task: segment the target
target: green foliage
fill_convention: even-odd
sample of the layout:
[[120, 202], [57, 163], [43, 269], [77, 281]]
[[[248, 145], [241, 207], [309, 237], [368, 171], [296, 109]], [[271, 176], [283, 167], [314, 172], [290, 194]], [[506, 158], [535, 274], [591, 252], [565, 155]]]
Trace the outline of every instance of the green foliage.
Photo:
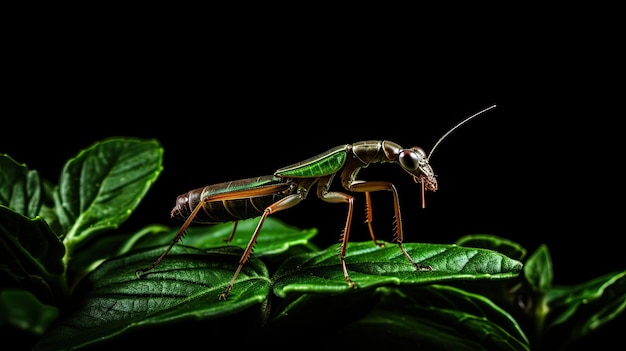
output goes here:
[[226, 302], [217, 298], [231, 279], [259, 219], [240, 221], [233, 241], [225, 243], [232, 230], [232, 223], [190, 227], [183, 243], [176, 244], [159, 266], [138, 278], [134, 272], [150, 265], [167, 247], [179, 228], [150, 224], [135, 233], [118, 233], [117, 228], [131, 215], [162, 170], [163, 151], [157, 141], [113, 137], [96, 143], [65, 163], [57, 185], [40, 178], [37, 172], [3, 154], [0, 160], [0, 327], [30, 336], [13, 341], [36, 350], [82, 349], [86, 347], [110, 349], [135, 337], [142, 338], [142, 347], [160, 347], [167, 339], [154, 336], [186, 333], [205, 342], [212, 340], [236, 341], [239, 346], [270, 346], [285, 335], [313, 346], [408, 346], [439, 350], [502, 350], [565, 349], [621, 315], [626, 305], [626, 272], [615, 272], [575, 286], [553, 286], [552, 261], [545, 245], [527, 257], [526, 250], [517, 243], [492, 235], [467, 235], [452, 245], [404, 243], [405, 249], [417, 263], [432, 266], [433, 271], [417, 271], [393, 242], [378, 248], [371, 241], [348, 244], [346, 266], [357, 287], [351, 289], [345, 281], [336, 246], [321, 249], [311, 242], [318, 230], [296, 228], [268, 216], [251, 257], [241, 271]]

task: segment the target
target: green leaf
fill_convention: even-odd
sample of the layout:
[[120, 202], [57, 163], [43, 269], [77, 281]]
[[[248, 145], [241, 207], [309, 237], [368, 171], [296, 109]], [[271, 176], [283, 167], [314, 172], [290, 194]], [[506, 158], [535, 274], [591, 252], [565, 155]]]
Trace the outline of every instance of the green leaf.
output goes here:
[[57, 197], [58, 191], [58, 185], [54, 185], [49, 182], [44, 180], [43, 183], [43, 188], [42, 195], [43, 201], [42, 205], [40, 209], [39, 216], [43, 218], [48, 224], [53, 231], [60, 237], [62, 233], [65, 233], [65, 231], [60, 223], [60, 221], [55, 205], [55, 197]]
[[334, 332], [363, 315], [377, 303], [380, 298], [375, 289], [359, 290], [358, 293], [334, 295], [328, 294], [291, 294], [283, 299], [273, 299], [272, 308], [265, 330], [266, 333], [287, 333], [291, 334], [301, 333], [313, 329], [319, 332], [326, 329], [330, 332]]
[[498, 251], [511, 258], [518, 260], [524, 259], [526, 255], [526, 249], [519, 244], [508, 239], [493, 235], [485, 234], [474, 234], [470, 235], [466, 235], [460, 238], [455, 243], [460, 246], [473, 247], [478, 247]]
[[164, 247], [142, 250], [108, 260], [83, 279], [77, 289], [75, 311], [53, 325], [36, 346], [35, 350], [52, 350], [76, 348], [95, 344], [141, 328], [181, 322], [188, 320], [214, 319], [231, 315], [264, 301], [269, 294], [270, 282], [267, 269], [261, 261], [253, 257], [244, 266], [226, 302], [217, 299], [232, 278], [242, 253], [241, 248], [227, 247], [207, 251], [177, 244], [157, 268], [137, 278], [134, 271], [148, 266], [164, 251]]
[[0, 204], [0, 273], [9, 277], [20, 286], [33, 291], [43, 302], [51, 302], [58, 298], [62, 298], [67, 293], [64, 278], [65, 267], [62, 260], [65, 253], [65, 248], [56, 235], [50, 229], [45, 221], [39, 217], [32, 219], [26, 217]]
[[[172, 231], [170, 227], [158, 224], [154, 224], [145, 227], [135, 233], [130, 233], [114, 231], [98, 238], [98, 240], [90, 240], [80, 247], [80, 250], [76, 250], [72, 256], [72, 268], [81, 275], [83, 275], [91, 271], [106, 259], [125, 254], [135, 247], [134, 245], [137, 241], [145, 236], [151, 235], [154, 236], [161, 235], [165, 233], [169, 236]], [[166, 243], [161, 243], [158, 245], [163, 245]]]
[[[423, 286], [383, 287], [366, 290], [358, 290], [351, 294], [330, 295], [314, 294], [291, 295], [287, 298], [274, 301], [273, 316], [265, 327], [260, 340], [275, 340], [286, 334], [297, 340], [307, 340], [307, 346], [334, 349], [336, 345], [348, 345], [356, 349], [393, 349], [411, 346], [429, 350], [528, 350], [528, 341], [521, 328], [512, 316], [499, 306], [483, 296], [445, 285], [432, 284]], [[311, 331], [315, 331], [315, 337], [309, 338]], [[495, 282], [482, 282], [488, 286]]]
[[38, 215], [42, 202], [41, 198], [42, 186], [42, 182], [37, 171], [30, 170], [23, 164], [19, 164], [9, 156], [5, 154], [0, 154], [0, 205], [6, 206], [27, 217], [32, 218]]
[[[74, 253], [72, 257], [72, 269], [84, 274], [89, 272], [105, 259], [126, 253], [134, 249], [167, 245], [171, 243], [178, 229], [163, 225], [153, 224], [145, 227], [135, 233], [120, 233], [114, 232], [87, 243]], [[275, 218], [270, 217], [266, 219], [261, 233], [254, 248], [254, 256], [259, 257], [290, 253], [294, 252], [293, 247], [308, 245], [310, 239], [316, 235], [317, 229], [300, 229], [286, 224]], [[183, 238], [177, 245], [183, 244], [202, 249], [214, 248], [228, 246], [246, 247], [259, 219], [242, 220], [238, 225], [237, 233], [232, 241], [228, 243], [224, 241], [231, 233], [233, 223], [227, 223], [215, 225], [201, 225], [190, 227]]]
[[[342, 338], [352, 341], [350, 346], [395, 346], [418, 345], [429, 350], [529, 350], [529, 342], [517, 322], [504, 310], [485, 297], [449, 286], [434, 284], [417, 288], [383, 288], [378, 290], [386, 293], [378, 304], [365, 316], [342, 330]], [[385, 337], [381, 338], [382, 333]]]
[[91, 235], [107, 230], [116, 228], [127, 219], [142, 199], [162, 170], [162, 162], [163, 150], [156, 140], [144, 140], [129, 138], [109, 138], [81, 151], [78, 155], [66, 163], [61, 174], [56, 205], [62, 226], [68, 230], [64, 241], [70, 250], [76, 245]]
[[525, 264], [524, 273], [525, 278], [532, 288], [535, 291], [539, 293], [544, 294], [552, 287], [553, 273], [552, 261], [547, 246], [543, 244], [529, 257]]
[[[347, 267], [351, 279], [359, 288], [364, 289], [393, 284], [397, 285], [404, 284], [414, 285], [459, 280], [506, 279], [517, 276], [522, 268], [522, 264], [497, 252], [478, 248], [469, 248], [451, 245], [408, 243], [403, 246], [416, 263], [432, 266], [433, 271], [417, 271], [395, 244], [387, 243], [381, 248], [369, 242], [348, 243], [346, 259]], [[274, 276], [274, 293], [282, 298], [291, 293], [343, 293], [351, 290], [345, 279], [336, 247], [332, 247], [320, 252], [298, 255], [286, 260], [278, 269]]]
[[[229, 245], [246, 248], [260, 218], [253, 218], [239, 221], [234, 238], [229, 242], [224, 241], [231, 235], [234, 223], [227, 223], [204, 226], [200, 225], [189, 227], [181, 242], [186, 245], [201, 248], [214, 248]], [[273, 217], [267, 217], [258, 236], [254, 249], [255, 256], [260, 257], [284, 253], [291, 247], [298, 245], [307, 245], [310, 239], [317, 234], [317, 228], [302, 229], [289, 225]], [[143, 234], [141, 239], [133, 247], [146, 247], [170, 244], [179, 228], [163, 230], [153, 231], [151, 236]]]
[[29, 291], [18, 289], [8, 289], [4, 290], [0, 290], [0, 326], [9, 325], [33, 335], [39, 336], [43, 334], [48, 327], [59, 314], [58, 308], [43, 304], [38, 300]]
[[558, 344], [571, 344], [596, 331], [623, 313], [626, 308], [626, 271], [622, 271], [604, 275], [574, 286], [558, 286], [550, 290], [546, 296], [547, 302], [550, 309], [547, 326], [550, 337], [558, 339]]

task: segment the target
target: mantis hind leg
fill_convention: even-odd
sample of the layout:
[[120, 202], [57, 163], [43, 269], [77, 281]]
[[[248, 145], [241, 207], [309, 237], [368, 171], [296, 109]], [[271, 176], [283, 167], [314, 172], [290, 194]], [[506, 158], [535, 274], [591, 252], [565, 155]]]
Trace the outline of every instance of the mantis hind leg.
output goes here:
[[136, 276], [139, 278], [147, 272], [155, 268], [167, 255], [176, 243], [180, 240], [195, 217], [202, 206], [202, 203], [199, 203], [185, 221], [166, 250], [148, 267], [143, 269], [139, 269], [135, 271]]
[[240, 272], [252, 253], [255, 244], [259, 233], [267, 216], [273, 213], [293, 207], [302, 201], [306, 197], [299, 194], [293, 194], [295, 195], [290, 195], [272, 204], [266, 208], [261, 216], [256, 228], [252, 235], [250, 240], [239, 261], [238, 266], [234, 274], [226, 288], [219, 296], [219, 300], [225, 300], [232, 289]]

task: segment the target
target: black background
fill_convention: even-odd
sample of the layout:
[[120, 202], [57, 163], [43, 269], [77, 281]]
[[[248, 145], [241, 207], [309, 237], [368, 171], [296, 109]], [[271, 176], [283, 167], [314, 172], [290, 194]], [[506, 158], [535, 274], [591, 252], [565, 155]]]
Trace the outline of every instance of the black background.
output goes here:
[[[406, 147], [417, 145], [428, 151], [440, 136], [464, 118], [495, 103], [497, 107], [453, 132], [434, 154], [430, 162], [438, 176], [440, 191], [427, 194], [426, 209], [420, 209], [419, 188], [394, 164], [375, 165], [361, 172], [361, 179], [389, 180], [398, 186], [407, 242], [451, 243], [464, 234], [489, 233], [520, 242], [531, 254], [540, 244], [547, 244], [553, 259], [555, 284], [577, 284], [606, 273], [625, 269], [622, 245], [622, 170], [623, 71], [612, 45], [579, 35], [549, 37], [540, 42], [519, 33], [505, 43], [490, 33], [435, 39], [423, 34], [415, 37], [371, 34], [364, 37], [319, 37], [312, 32], [297, 36], [250, 33], [228, 39], [214, 33], [194, 37], [143, 28], [133, 32], [113, 33], [106, 28], [86, 34], [68, 27], [65, 31], [32, 33], [11, 43], [0, 133], [0, 150], [55, 183], [65, 162], [81, 149], [107, 137], [122, 136], [158, 139], [165, 150], [163, 171], [139, 207], [121, 229], [129, 231], [153, 223], [180, 225], [168, 216], [177, 195], [194, 188], [230, 180], [270, 174], [278, 168], [308, 158], [340, 144], [373, 139], [388, 139]], [[305, 202], [276, 216], [298, 227], [319, 227], [318, 243], [323, 246], [337, 243], [346, 216], [346, 206], [323, 203], [312, 194]], [[375, 227], [380, 239], [391, 240], [391, 195], [383, 193], [374, 195]], [[358, 193], [351, 240], [369, 240], [365, 224], [361, 224], [365, 200]]]

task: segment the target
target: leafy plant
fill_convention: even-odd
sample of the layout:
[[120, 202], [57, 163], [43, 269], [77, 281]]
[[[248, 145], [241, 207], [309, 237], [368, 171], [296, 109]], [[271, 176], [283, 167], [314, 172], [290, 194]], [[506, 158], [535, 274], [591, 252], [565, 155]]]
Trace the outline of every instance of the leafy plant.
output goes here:
[[5, 155], [0, 155], [0, 324], [6, 332], [4, 339], [38, 351], [124, 346], [130, 338], [141, 338], [142, 347], [160, 347], [179, 332], [206, 342], [219, 339], [250, 346], [271, 345], [286, 337], [306, 342], [310, 346], [415, 346], [438, 350], [514, 350], [565, 349], [621, 315], [626, 305], [626, 272], [615, 272], [575, 286], [552, 286], [552, 264], [547, 247], [543, 246], [529, 256], [520, 244], [492, 235], [466, 235], [454, 245], [404, 243], [414, 260], [432, 265], [433, 272], [416, 271], [393, 242], [381, 248], [370, 242], [350, 242], [347, 252], [348, 269], [358, 288], [350, 289], [345, 281], [335, 246], [320, 249], [311, 241], [317, 234], [317, 229], [300, 229], [268, 217], [250, 260], [245, 264], [226, 302], [217, 299], [233, 275], [258, 219], [241, 221], [233, 241], [225, 243], [233, 224], [190, 228], [183, 244], [177, 244], [157, 268], [138, 279], [134, 272], [149, 265], [167, 248], [178, 228], [150, 224], [135, 233], [119, 233], [117, 229], [131, 214], [162, 171], [162, 149], [158, 141], [110, 137], [85, 149], [65, 164], [57, 185], [40, 178], [37, 172]]

